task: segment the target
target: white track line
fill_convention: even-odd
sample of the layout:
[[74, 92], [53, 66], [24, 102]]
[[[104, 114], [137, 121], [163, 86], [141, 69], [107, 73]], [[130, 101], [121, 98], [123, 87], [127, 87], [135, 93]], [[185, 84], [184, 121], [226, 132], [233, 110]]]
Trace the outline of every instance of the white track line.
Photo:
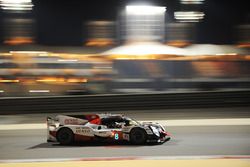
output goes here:
[[0, 163], [22, 163], [41, 162], [57, 162], [76, 161], [115, 161], [120, 160], [118, 161], [127, 160], [190, 160], [209, 159], [245, 159], [249, 160], [250, 159], [250, 155], [205, 155], [203, 156], [144, 156], [124, 157], [96, 157], [76, 158], [53, 158], [29, 159], [6, 159], [0, 160]]
[[154, 122], [157, 122], [163, 125], [164, 126], [217, 126], [234, 125], [232, 126], [239, 125], [250, 125], [250, 118], [233, 118], [229, 119], [197, 119], [179, 120], [154, 120]]
[[[157, 122], [164, 126], [170, 127], [171, 126], [228, 126], [233, 125], [231, 126], [242, 125], [250, 125], [250, 118], [233, 118], [229, 119], [198, 119], [178, 120], [156, 120], [142, 121], [145, 122]], [[20, 130], [31, 129], [29, 130], [36, 129], [46, 129], [46, 124], [44, 123], [37, 123], [35, 124], [4, 124], [0, 125], [0, 130]]]
[[46, 129], [46, 124], [44, 123], [40, 123], [38, 124], [8, 124], [0, 125], [0, 130], [20, 130], [31, 129], [29, 130], [36, 129]]

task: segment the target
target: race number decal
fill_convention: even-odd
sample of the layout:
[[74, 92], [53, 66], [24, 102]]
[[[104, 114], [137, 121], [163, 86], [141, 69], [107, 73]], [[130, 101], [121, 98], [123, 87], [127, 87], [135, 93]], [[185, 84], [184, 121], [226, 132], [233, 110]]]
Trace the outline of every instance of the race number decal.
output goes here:
[[119, 134], [117, 132], [115, 135], [115, 140], [118, 140], [119, 138]]

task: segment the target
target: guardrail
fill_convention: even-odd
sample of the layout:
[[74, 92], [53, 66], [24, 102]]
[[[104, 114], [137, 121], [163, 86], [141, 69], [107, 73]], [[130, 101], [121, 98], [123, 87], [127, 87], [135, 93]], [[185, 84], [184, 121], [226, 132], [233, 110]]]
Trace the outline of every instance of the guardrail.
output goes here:
[[180, 108], [191, 108], [214, 107], [220, 107], [243, 106], [250, 106], [250, 91], [229, 91], [227, 92], [210, 92], [188, 93], [175, 93], [153, 94], [149, 94], [107, 95], [72, 96], [50, 97], [44, 97], [36, 98], [38, 97], [22, 98], [4, 98], [0, 99], [0, 114], [11, 114], [34, 113], [49, 113], [64, 112], [105, 111], [109, 111], [134, 110], [157, 109]]

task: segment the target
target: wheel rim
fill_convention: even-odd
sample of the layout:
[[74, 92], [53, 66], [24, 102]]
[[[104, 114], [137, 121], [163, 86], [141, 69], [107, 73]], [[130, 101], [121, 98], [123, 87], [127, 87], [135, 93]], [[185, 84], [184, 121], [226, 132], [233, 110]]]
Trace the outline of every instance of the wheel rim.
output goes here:
[[72, 132], [71, 134], [70, 130], [66, 129], [61, 129], [63, 130], [59, 131], [58, 137], [58, 141], [63, 144], [68, 144], [72, 142]]
[[132, 143], [137, 144], [142, 144], [146, 141], [145, 140], [144, 132], [140, 130], [136, 130], [132, 132], [134, 133], [131, 134], [131, 139]]
[[136, 141], [141, 140], [143, 136], [141, 132], [140, 131], [136, 131], [134, 134], [134, 136], [136, 140]]
[[67, 133], [62, 133], [60, 137], [61, 140], [64, 141], [68, 141], [70, 139], [70, 135]]

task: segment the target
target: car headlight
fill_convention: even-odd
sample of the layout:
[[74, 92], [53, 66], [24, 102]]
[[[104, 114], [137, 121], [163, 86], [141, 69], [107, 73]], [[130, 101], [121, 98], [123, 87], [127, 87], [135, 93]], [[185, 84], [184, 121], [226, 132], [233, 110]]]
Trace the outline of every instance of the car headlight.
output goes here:
[[151, 128], [153, 132], [156, 136], [160, 137], [160, 134], [157, 128], [153, 126], [151, 126]]

